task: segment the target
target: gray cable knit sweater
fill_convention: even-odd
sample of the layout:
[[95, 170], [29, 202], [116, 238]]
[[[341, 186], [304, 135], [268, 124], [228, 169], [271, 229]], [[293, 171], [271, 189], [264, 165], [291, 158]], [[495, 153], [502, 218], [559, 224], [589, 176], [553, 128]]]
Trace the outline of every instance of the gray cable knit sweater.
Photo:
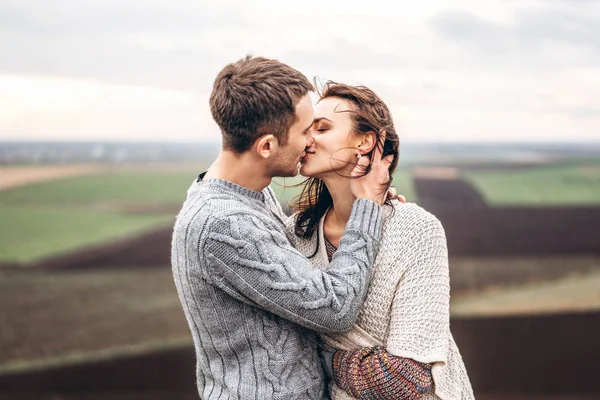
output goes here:
[[371, 267], [378, 252], [382, 221], [382, 207], [367, 199], [356, 200], [339, 248], [326, 271], [317, 269], [291, 245], [285, 229], [285, 218], [270, 187], [259, 193], [224, 180], [211, 179], [192, 185], [175, 225], [172, 243], [172, 265], [175, 284], [194, 340], [197, 360], [197, 385], [201, 399], [320, 399], [325, 396], [323, 374], [317, 351], [317, 339], [312, 330], [329, 333], [343, 332], [353, 327], [365, 296], [371, 274]]

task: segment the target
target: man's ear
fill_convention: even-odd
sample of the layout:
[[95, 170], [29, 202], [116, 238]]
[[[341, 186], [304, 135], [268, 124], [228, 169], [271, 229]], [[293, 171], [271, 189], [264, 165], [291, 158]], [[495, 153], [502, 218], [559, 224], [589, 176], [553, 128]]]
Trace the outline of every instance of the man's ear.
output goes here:
[[255, 141], [255, 149], [258, 155], [263, 158], [269, 158], [272, 154], [276, 150], [278, 146], [278, 142], [274, 135], [270, 134], [267, 134], [262, 136]]
[[376, 132], [370, 131], [361, 136], [361, 141], [359, 144], [359, 149], [362, 155], [371, 152], [373, 149], [376, 142], [377, 137], [375, 133]]

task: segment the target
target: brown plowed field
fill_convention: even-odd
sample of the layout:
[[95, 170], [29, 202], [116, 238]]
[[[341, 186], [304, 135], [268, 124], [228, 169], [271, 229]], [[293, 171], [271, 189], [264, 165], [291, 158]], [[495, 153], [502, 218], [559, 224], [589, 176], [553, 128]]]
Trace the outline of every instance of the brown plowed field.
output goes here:
[[66, 271], [49, 271], [22, 269], [0, 270], [0, 373], [21, 369], [62, 364], [117, 354], [144, 352], [159, 347], [191, 341], [189, 330], [174, 284], [171, 269], [167, 267], [140, 270], [131, 268]]
[[135, 237], [108, 244], [90, 248], [85, 248], [74, 252], [53, 257], [30, 264], [29, 267], [44, 269], [71, 269], [104, 267], [117, 268], [125, 267], [129, 268], [162, 266], [170, 264], [172, 227], [170, 226], [141, 234]]
[[[451, 328], [467, 367], [477, 398], [487, 400], [530, 399], [579, 400], [600, 399], [600, 382], [597, 378], [598, 370], [595, 354], [600, 354], [600, 342], [596, 338], [600, 328], [600, 312], [579, 314], [494, 318], [452, 319]], [[194, 360], [193, 347], [185, 347], [122, 358], [118, 358], [56, 368], [48, 370], [26, 372], [10, 375], [0, 375], [0, 387], [17, 397], [22, 390], [24, 396], [31, 395], [30, 391], [64, 393], [73, 395], [79, 393], [121, 393], [123, 399], [135, 399], [142, 393], [160, 396], [169, 394], [173, 397], [153, 397], [157, 399], [185, 399], [195, 393]], [[70, 398], [96, 399], [100, 397], [64, 397]]]
[[[469, 209], [445, 208], [432, 211], [441, 221], [445, 229], [451, 257], [537, 257], [596, 256], [600, 254], [600, 207], [578, 207], [528, 208], [505, 207]], [[169, 226], [142, 234], [134, 238], [107, 245], [85, 249], [38, 262], [33, 267], [62, 269], [100, 267], [109, 265], [117, 268], [123, 266], [132, 267], [170, 264], [170, 251], [172, 227]], [[508, 281], [521, 278], [530, 272], [525, 271], [521, 276], [507, 274], [497, 268], [500, 275], [504, 275]]]
[[440, 208], [455, 207], [462, 207], [470, 209], [487, 207], [485, 200], [479, 192], [471, 185], [467, 182], [457, 177], [453, 178], [444, 177], [436, 178], [432, 176], [422, 177], [415, 176], [413, 181], [415, 189], [418, 195], [420, 205], [429, 210], [435, 210]]
[[454, 318], [451, 323], [451, 328], [468, 370], [471, 381], [478, 392], [485, 393], [505, 393], [566, 395], [586, 393], [595, 395], [600, 399], [600, 381], [598, 377], [599, 370], [595, 355], [600, 354], [600, 341], [597, 336], [600, 331], [600, 312], [553, 315], [535, 315], [492, 318]]
[[440, 220], [445, 228], [450, 254], [458, 256], [536, 256], [559, 255], [600, 255], [600, 207], [522, 207], [466, 208], [440, 208], [431, 210]]

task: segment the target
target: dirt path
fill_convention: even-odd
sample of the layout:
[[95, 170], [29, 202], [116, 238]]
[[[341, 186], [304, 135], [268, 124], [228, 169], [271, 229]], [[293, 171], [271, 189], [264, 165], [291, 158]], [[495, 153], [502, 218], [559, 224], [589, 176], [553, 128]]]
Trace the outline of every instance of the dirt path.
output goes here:
[[49, 165], [45, 166], [0, 166], [0, 190], [4, 190], [33, 183], [62, 178], [69, 177], [78, 176], [100, 172], [109, 168], [109, 166], [93, 165]]

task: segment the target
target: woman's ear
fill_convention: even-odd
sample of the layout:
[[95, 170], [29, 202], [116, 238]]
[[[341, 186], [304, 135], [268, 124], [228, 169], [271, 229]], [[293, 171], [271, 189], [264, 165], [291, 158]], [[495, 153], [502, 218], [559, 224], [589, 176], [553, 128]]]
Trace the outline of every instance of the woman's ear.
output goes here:
[[255, 149], [258, 155], [263, 158], [269, 158], [273, 152], [277, 150], [278, 143], [277, 139], [271, 134], [267, 134], [258, 138], [255, 142]]
[[361, 136], [361, 141], [358, 146], [361, 154], [366, 154], [372, 151], [376, 142], [377, 138], [377, 137], [375, 133], [376, 132], [370, 131]]

